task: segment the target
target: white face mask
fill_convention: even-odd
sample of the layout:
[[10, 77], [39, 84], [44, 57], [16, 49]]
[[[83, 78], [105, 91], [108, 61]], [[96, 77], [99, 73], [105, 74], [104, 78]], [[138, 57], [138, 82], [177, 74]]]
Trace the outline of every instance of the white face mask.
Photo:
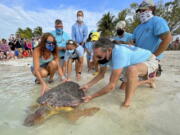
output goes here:
[[83, 17], [82, 16], [78, 16], [77, 19], [78, 22], [83, 22]]
[[152, 11], [145, 11], [141, 13], [140, 14], [140, 19], [141, 23], [145, 23], [146, 22], [153, 17]]
[[67, 49], [68, 53], [72, 54], [74, 51], [75, 50], [68, 50]]

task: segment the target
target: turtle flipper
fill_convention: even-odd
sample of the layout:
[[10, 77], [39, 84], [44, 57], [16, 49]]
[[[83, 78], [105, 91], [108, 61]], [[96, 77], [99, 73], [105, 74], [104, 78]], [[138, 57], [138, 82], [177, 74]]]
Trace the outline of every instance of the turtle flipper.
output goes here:
[[74, 109], [71, 107], [53, 107], [46, 105], [41, 105], [43, 106], [39, 106], [39, 108], [33, 113], [27, 116], [27, 117], [24, 122], [24, 125], [27, 126], [31, 126], [42, 123], [43, 121], [47, 119], [53, 115], [60, 113], [61, 111], [66, 112], [72, 111]]
[[33, 112], [38, 108], [40, 107], [40, 104], [36, 104], [29, 106], [28, 109], [29, 112]]
[[56, 111], [62, 112], [61, 111], [65, 112], [69, 112], [74, 110], [74, 108], [72, 107], [58, 107], [57, 106]]
[[24, 120], [24, 125], [27, 126], [31, 126], [41, 123], [48, 118], [53, 115], [58, 113], [60, 113], [54, 110], [50, 107], [48, 106], [43, 106], [45, 105], [41, 106], [33, 113], [32, 113], [26, 117], [25, 122]]
[[77, 120], [81, 117], [85, 117], [94, 115], [94, 114], [100, 110], [100, 108], [94, 107], [91, 108], [83, 109], [82, 110], [78, 109], [76, 109], [73, 111], [66, 114], [65, 117], [72, 122], [78, 121]]

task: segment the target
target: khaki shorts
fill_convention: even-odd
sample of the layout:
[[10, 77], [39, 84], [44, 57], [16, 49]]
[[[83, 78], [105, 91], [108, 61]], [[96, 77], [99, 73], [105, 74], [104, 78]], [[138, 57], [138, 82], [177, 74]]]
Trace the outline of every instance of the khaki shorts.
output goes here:
[[157, 71], [158, 67], [158, 62], [159, 64], [158, 60], [157, 60], [155, 55], [152, 55], [147, 61], [143, 62], [148, 68], [147, 79], [151, 76], [150, 75], [156, 71]]
[[[143, 63], [147, 66], [148, 70], [148, 71], [147, 75], [142, 77], [140, 75], [139, 78], [140, 80], [144, 80], [147, 79], [152, 76], [155, 75], [155, 71], [157, 71], [158, 67], [158, 60], [157, 60], [155, 55], [152, 55], [147, 61], [143, 62], [141, 63]], [[124, 82], [127, 82], [127, 78], [126, 74], [127, 68], [124, 68], [120, 77], [120, 80]]]

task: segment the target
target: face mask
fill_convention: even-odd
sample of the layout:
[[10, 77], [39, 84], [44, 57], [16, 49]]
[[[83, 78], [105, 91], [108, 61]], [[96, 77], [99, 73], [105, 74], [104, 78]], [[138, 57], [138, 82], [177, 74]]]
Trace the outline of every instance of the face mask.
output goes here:
[[101, 64], [105, 64], [109, 62], [109, 60], [108, 60], [105, 58], [101, 60], [98, 60], [98, 63]]
[[83, 22], [83, 17], [82, 16], [78, 16], [77, 19], [78, 22]]
[[71, 55], [74, 51], [75, 50], [67, 50]]
[[63, 33], [63, 28], [56, 28], [56, 33], [59, 35]]
[[152, 11], [145, 11], [141, 13], [140, 14], [140, 19], [141, 23], [144, 23], [151, 19], [153, 16]]
[[122, 29], [117, 29], [117, 34], [118, 36], [122, 36], [124, 34], [124, 30]]
[[49, 45], [47, 42], [46, 45], [46, 49], [47, 49], [52, 52], [55, 48], [55, 46], [53, 45]]

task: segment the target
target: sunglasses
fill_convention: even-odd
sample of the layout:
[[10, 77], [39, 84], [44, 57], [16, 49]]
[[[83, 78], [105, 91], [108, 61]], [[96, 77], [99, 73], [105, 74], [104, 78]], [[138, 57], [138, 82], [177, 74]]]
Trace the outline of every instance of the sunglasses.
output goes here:
[[55, 45], [55, 42], [49, 41], [47, 39], [46, 43], [49, 45]]

